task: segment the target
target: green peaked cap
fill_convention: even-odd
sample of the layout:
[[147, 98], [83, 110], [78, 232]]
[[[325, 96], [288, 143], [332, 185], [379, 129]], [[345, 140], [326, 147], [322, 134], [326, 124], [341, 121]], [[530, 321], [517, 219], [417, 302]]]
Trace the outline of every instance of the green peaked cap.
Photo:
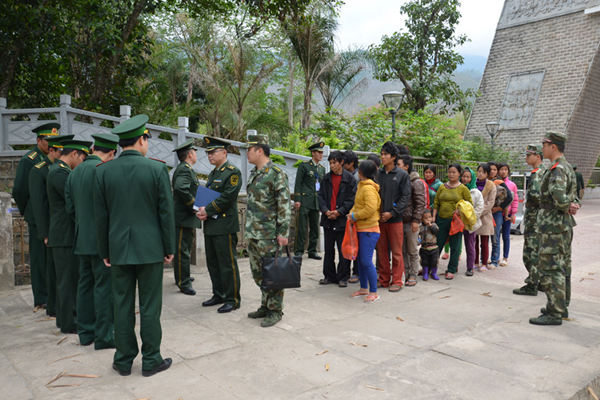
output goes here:
[[206, 151], [211, 151], [217, 149], [226, 149], [229, 145], [229, 143], [222, 140], [218, 138], [216, 138], [205, 136], [203, 140], [203, 147], [206, 148]]
[[61, 142], [66, 140], [70, 140], [73, 139], [75, 135], [59, 135], [57, 136], [51, 136], [45, 137], [43, 138], [47, 141], [49, 146], [55, 148], [62, 148]]
[[32, 132], [36, 133], [38, 137], [46, 135], [47, 136], [57, 136], [59, 135], [58, 130], [62, 126], [58, 123], [52, 122], [53, 123], [48, 123], [40, 125], [33, 129], [32, 128]]
[[145, 126], [149, 119], [148, 115], [140, 114], [129, 119], [123, 122], [116, 127], [111, 130], [111, 133], [118, 135], [120, 140], [123, 139], [135, 138], [143, 135], [148, 133]]
[[176, 152], [182, 150], [191, 149], [195, 149], [194, 145], [194, 139], [192, 138], [190, 138], [180, 145], [173, 150], [173, 152]]
[[104, 147], [109, 149], [116, 150], [118, 146], [119, 138], [118, 136], [111, 134], [95, 134], [90, 136], [95, 139], [94, 146]]
[[60, 143], [63, 147], [63, 149], [67, 149], [70, 148], [83, 151], [88, 154], [89, 154], [92, 143], [91, 141], [71, 140], [64, 140]]
[[322, 141], [319, 142], [314, 144], [307, 148], [311, 151], [319, 151], [323, 152], [323, 147], [324, 149], [325, 143]]

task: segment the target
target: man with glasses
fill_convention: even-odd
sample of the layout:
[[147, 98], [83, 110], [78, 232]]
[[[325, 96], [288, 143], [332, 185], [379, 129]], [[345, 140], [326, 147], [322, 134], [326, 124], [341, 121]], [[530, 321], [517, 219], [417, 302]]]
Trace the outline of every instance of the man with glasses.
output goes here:
[[205, 207], [200, 208], [198, 212], [199, 218], [204, 221], [204, 234], [207, 265], [212, 284], [213, 296], [201, 304], [206, 307], [223, 304], [217, 311], [221, 313], [227, 313], [239, 308], [241, 303], [240, 294], [240, 275], [237, 263], [237, 256], [236, 247], [238, 242], [239, 222], [237, 202], [239, 192], [241, 188], [241, 171], [227, 161], [227, 149], [228, 143], [217, 138], [205, 137], [203, 142], [210, 164], [216, 167], [209, 174], [206, 187], [217, 192], [221, 195]]
[[173, 174], [172, 182], [176, 233], [175, 240], [176, 249], [173, 262], [174, 274], [176, 284], [182, 292], [187, 295], [195, 295], [196, 291], [192, 287], [193, 280], [190, 276], [190, 262], [191, 248], [194, 237], [195, 229], [201, 227], [201, 223], [197, 217], [194, 207], [195, 197], [199, 184], [199, 180], [192, 166], [197, 162], [197, 156], [196, 149], [193, 145], [193, 139], [190, 139], [174, 149], [180, 162]]

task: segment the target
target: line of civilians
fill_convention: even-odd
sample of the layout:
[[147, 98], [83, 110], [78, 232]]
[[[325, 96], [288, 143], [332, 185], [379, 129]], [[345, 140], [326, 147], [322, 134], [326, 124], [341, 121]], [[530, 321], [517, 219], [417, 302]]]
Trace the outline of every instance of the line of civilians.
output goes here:
[[[510, 167], [505, 163], [490, 162], [479, 165], [476, 170], [455, 163], [448, 166], [447, 173], [448, 181], [443, 183], [438, 179], [434, 165], [426, 165], [422, 179], [413, 166], [413, 160], [407, 148], [388, 141], [381, 147], [380, 158], [373, 154], [359, 164], [357, 155], [351, 151], [333, 151], [328, 158], [330, 170], [324, 177], [318, 193], [325, 248], [322, 285], [338, 284], [341, 288], [360, 281], [360, 288], [349, 297], [364, 297], [365, 302], [379, 301], [378, 288], [387, 288], [391, 292], [398, 292], [405, 286], [416, 286], [418, 274], [425, 281], [439, 278], [437, 273], [440, 250], [446, 246], [446, 253], [441, 257], [449, 260], [445, 280], [454, 279], [463, 247], [466, 253], [467, 276], [474, 276], [474, 269], [481, 272], [501, 266], [507, 266], [510, 247], [510, 230], [518, 208], [517, 186], [510, 180]], [[353, 262], [342, 257], [342, 248], [347, 218], [355, 222], [359, 244], [357, 259]], [[460, 216], [462, 206], [471, 207], [478, 221], [463, 232], [451, 232], [454, 215]], [[503, 241], [503, 257], [500, 261], [500, 236]], [[338, 251], [338, 263], [336, 268], [335, 247]], [[490, 238], [492, 244], [491, 259], [489, 252]], [[376, 252], [376, 266], [372, 261]]]

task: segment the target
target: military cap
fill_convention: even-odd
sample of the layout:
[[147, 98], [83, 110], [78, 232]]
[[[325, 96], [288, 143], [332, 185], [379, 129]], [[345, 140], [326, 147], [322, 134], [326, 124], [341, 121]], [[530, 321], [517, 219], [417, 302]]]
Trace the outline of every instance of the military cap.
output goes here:
[[148, 115], [140, 114], [129, 119], [123, 122], [116, 127], [111, 130], [111, 133], [118, 135], [120, 140], [125, 139], [135, 138], [146, 134], [150, 136], [145, 126], [149, 119]]
[[308, 148], [311, 151], [318, 151], [323, 152], [323, 149], [325, 145], [325, 143], [321, 141], [321, 142], [316, 143], [312, 145]]
[[256, 135], [248, 135], [247, 139], [248, 141], [246, 145], [240, 146], [243, 148], [248, 148], [252, 147], [256, 145], [269, 145], [269, 140], [267, 135], [258, 134]]
[[117, 149], [119, 140], [120, 140], [118, 136], [111, 134], [95, 134], [90, 136], [95, 139], [94, 146], [97, 146], [115, 150]]
[[556, 132], [547, 132], [544, 137], [542, 141], [542, 142], [559, 145], [565, 146], [567, 141], [567, 137], [564, 133]]
[[528, 155], [531, 154], [536, 154], [542, 156], [543, 154], [542, 150], [542, 146], [535, 145], [529, 144], [531, 145], [527, 145], [526, 150], [525, 148], [524, 154]]
[[68, 149], [70, 148], [83, 151], [89, 154], [90, 148], [91, 147], [93, 142], [89, 141], [73, 140], [64, 140], [60, 143], [63, 147], [63, 149]]
[[58, 149], [63, 148], [61, 142], [66, 140], [70, 140], [74, 138], [74, 135], [57, 135], [59, 136], [54, 136], [44, 137], [44, 138], [48, 143], [49, 147], [58, 148]]
[[31, 130], [39, 136], [37, 137], [44, 136], [57, 136], [59, 135], [58, 130], [62, 126], [58, 123], [57, 123], [51, 122], [53, 123], [49, 123], [43, 124]]
[[576, 164], [572, 164], [572, 168], [575, 170], [578, 168]]
[[195, 139], [191, 138], [185, 141], [185, 142], [174, 149], [173, 152], [176, 152], [182, 150], [195, 149], [194, 145], [194, 140]]
[[230, 144], [220, 139], [206, 136], [203, 140], [203, 147], [206, 148], [206, 151], [212, 151], [216, 149], [227, 149], [227, 147]]

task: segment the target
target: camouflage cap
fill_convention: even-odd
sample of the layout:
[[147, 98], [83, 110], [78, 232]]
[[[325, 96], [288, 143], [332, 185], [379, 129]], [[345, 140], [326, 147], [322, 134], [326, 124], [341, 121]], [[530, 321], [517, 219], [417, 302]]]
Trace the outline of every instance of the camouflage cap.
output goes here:
[[542, 140], [542, 142], [547, 143], [565, 146], [567, 141], [567, 137], [564, 133], [558, 132], [547, 132]]
[[212, 151], [218, 149], [226, 149], [229, 145], [229, 143], [222, 140], [222, 139], [211, 137], [206, 136], [205, 138], [204, 136], [202, 147], [207, 149], [205, 150], [208, 151]]
[[240, 147], [245, 148], [249, 148], [253, 146], [261, 144], [262, 145], [269, 145], [269, 139], [267, 135], [258, 134], [256, 135], [248, 135], [247, 139], [248, 141], [246, 145]]
[[533, 154], [537, 154], [538, 155], [543, 156], [542, 150], [542, 146], [530, 144], [529, 146], [528, 144], [524, 152], [525, 155]]
[[317, 143], [312, 145], [309, 147], [307, 148], [311, 151], [318, 151], [323, 152], [323, 147], [324, 149], [325, 143], [321, 141]]

